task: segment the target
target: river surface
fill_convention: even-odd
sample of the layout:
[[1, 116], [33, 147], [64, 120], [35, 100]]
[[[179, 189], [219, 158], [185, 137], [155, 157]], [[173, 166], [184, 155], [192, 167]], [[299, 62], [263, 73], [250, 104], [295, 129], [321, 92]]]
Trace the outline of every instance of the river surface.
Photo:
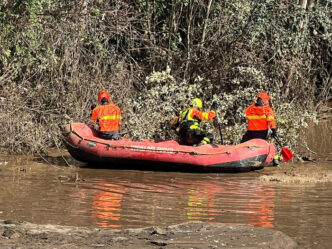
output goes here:
[[[258, 176], [281, 169], [275, 167], [241, 174], [164, 172], [129, 170], [125, 170], [67, 167], [61, 157], [54, 157], [44, 158], [49, 164], [39, 158], [5, 156], [0, 154], [0, 177], [1, 181], [0, 194], [0, 219], [7, 219], [19, 221], [26, 221], [39, 224], [52, 224], [107, 228], [132, 228], [161, 225], [168, 225], [192, 221], [200, 221], [225, 224], [248, 224], [268, 228], [273, 228], [284, 232], [298, 242], [301, 248], [331, 248], [332, 242], [332, 183], [306, 184], [271, 184], [260, 181]], [[332, 169], [330, 161], [310, 167], [319, 167]]]

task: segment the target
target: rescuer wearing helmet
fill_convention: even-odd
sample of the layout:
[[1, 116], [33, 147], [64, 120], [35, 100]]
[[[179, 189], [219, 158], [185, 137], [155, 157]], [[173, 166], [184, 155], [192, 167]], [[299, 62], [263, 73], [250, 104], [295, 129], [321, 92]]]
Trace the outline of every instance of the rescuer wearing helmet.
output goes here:
[[260, 92], [257, 97], [256, 103], [253, 104], [246, 109], [245, 113], [248, 123], [248, 129], [242, 138], [241, 143], [249, 140], [254, 138], [267, 139], [269, 128], [272, 132], [272, 137], [275, 137], [277, 133], [276, 129], [276, 123], [273, 110], [272, 109], [271, 102], [270, 98], [268, 94], [264, 92]]
[[89, 125], [97, 131], [100, 138], [111, 140], [117, 140], [121, 139], [120, 132], [119, 134], [120, 129], [121, 119], [121, 111], [119, 107], [112, 103], [111, 104], [109, 93], [106, 91], [101, 91], [98, 95], [98, 100], [100, 105], [94, 108], [92, 112], [92, 116], [91, 116]]
[[202, 101], [198, 98], [194, 98], [190, 103], [190, 107], [180, 114], [180, 116], [173, 120], [171, 126], [172, 124], [172, 129], [176, 129], [180, 125], [179, 133], [182, 143], [189, 145], [203, 145], [207, 144], [212, 143], [213, 139], [213, 135], [210, 133], [203, 130], [200, 126], [200, 122], [203, 120], [211, 120], [215, 117], [218, 106], [218, 102], [213, 102], [209, 112], [201, 112], [202, 106]]

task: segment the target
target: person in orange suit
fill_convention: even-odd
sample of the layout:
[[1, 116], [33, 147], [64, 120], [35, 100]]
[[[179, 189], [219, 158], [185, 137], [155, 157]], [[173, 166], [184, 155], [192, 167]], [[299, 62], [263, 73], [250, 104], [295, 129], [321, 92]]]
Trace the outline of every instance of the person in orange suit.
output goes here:
[[274, 112], [272, 108], [271, 100], [268, 94], [264, 92], [260, 92], [257, 97], [256, 103], [253, 104], [246, 109], [245, 113], [248, 123], [248, 128], [247, 132], [243, 136], [241, 142], [245, 142], [251, 139], [259, 138], [267, 140], [269, 128], [272, 132], [272, 137], [275, 137], [277, 134], [277, 130], [275, 116]]
[[97, 131], [100, 138], [111, 140], [117, 140], [121, 139], [120, 132], [121, 116], [121, 112], [120, 108], [113, 103], [111, 103], [109, 93], [106, 91], [101, 91], [98, 95], [98, 100], [100, 105], [94, 108], [91, 116], [89, 125]]

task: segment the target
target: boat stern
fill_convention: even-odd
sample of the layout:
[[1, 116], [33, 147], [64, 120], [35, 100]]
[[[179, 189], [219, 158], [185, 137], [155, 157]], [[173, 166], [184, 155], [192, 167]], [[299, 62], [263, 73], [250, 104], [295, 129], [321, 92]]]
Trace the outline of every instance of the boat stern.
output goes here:
[[263, 164], [263, 166], [267, 166], [271, 164], [272, 164], [272, 162], [277, 152], [276, 153], [276, 148], [274, 144], [273, 143], [269, 143], [269, 151], [265, 161]]

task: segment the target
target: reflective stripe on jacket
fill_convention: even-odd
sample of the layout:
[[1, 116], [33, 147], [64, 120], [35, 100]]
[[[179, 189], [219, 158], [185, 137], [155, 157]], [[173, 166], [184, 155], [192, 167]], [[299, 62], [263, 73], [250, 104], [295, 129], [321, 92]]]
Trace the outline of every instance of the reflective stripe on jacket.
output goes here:
[[199, 129], [200, 127], [199, 125], [201, 120], [211, 120], [213, 119], [215, 115], [215, 111], [212, 110], [207, 113], [208, 112], [203, 112], [195, 108], [191, 107], [182, 112], [180, 116], [180, 124], [190, 124], [189, 128], [192, 129]]
[[100, 131], [116, 131], [120, 129], [121, 119], [121, 113], [120, 108], [113, 104], [109, 104], [107, 105], [101, 105], [95, 108], [92, 113], [91, 120], [99, 120]]
[[257, 106], [253, 104], [247, 108], [245, 112], [248, 122], [248, 130], [267, 130], [270, 126], [271, 130], [272, 128], [276, 128], [276, 122], [274, 117], [274, 113], [271, 107], [269, 106]]

